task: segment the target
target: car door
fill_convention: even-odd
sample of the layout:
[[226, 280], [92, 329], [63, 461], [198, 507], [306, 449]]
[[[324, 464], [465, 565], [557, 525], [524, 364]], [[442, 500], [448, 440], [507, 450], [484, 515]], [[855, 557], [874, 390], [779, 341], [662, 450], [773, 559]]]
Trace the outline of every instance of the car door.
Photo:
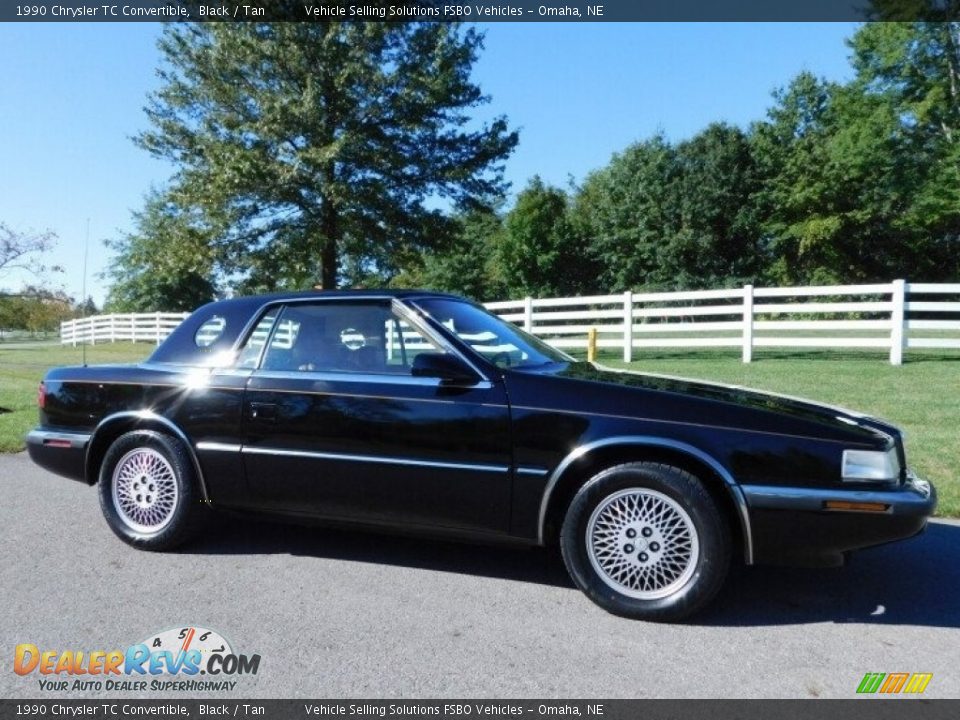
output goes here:
[[508, 401], [502, 384], [478, 375], [474, 381], [449, 384], [437, 378], [413, 377], [410, 367], [417, 353], [443, 351], [441, 342], [391, 299], [328, 299], [284, 304], [259, 366], [248, 381], [243, 407], [243, 461], [254, 503], [276, 511], [375, 523], [452, 527], [487, 532], [508, 531], [512, 483]]

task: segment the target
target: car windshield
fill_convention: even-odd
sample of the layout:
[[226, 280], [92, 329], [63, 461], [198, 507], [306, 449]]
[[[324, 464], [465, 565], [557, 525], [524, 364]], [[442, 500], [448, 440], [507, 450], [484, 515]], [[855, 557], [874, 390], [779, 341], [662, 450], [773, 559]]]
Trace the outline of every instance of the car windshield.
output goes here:
[[468, 302], [448, 299], [424, 299], [416, 302], [417, 307], [433, 320], [449, 329], [474, 350], [499, 367], [528, 368], [550, 364], [571, 362], [573, 359], [522, 330], [479, 307]]

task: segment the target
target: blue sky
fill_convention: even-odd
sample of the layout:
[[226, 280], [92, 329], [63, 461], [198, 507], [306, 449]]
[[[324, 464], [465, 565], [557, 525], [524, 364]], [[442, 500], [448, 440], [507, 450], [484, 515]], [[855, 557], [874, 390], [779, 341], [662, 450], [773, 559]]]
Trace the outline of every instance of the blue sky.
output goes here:
[[[486, 49], [475, 68], [475, 78], [492, 99], [482, 115], [506, 114], [521, 131], [519, 147], [507, 163], [506, 174], [517, 192], [534, 173], [557, 185], [580, 179], [631, 143], [661, 130], [672, 140], [687, 138], [710, 122], [720, 120], [744, 126], [764, 116], [773, 90], [804, 69], [837, 81], [851, 76], [845, 39], [857, 29], [855, 24], [632, 24], [498, 23], [486, 25]], [[131, 228], [131, 215], [151, 186], [163, 185], [172, 168], [135, 147], [129, 138], [145, 127], [143, 108], [147, 94], [157, 86], [159, 24], [40, 23], [0, 25], [0, 67], [5, 68], [0, 104], [0, 221], [18, 230], [54, 230], [59, 239], [51, 261], [64, 265], [67, 272], [51, 281], [73, 295], [80, 295], [86, 221], [90, 218], [89, 293], [100, 304], [107, 290], [97, 275], [110, 263], [110, 254], [101, 241]], [[0, 277], [0, 288], [20, 287], [25, 278], [14, 273]]]

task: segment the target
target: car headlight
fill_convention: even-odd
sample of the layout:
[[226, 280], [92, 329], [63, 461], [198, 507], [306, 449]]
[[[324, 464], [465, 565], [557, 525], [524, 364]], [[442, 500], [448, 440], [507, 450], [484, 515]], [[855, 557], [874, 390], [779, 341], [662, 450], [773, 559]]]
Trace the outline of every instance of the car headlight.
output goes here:
[[842, 460], [842, 480], [847, 481], [861, 481], [865, 482], [888, 481], [894, 481], [900, 477], [900, 462], [895, 447], [885, 451], [844, 450]]

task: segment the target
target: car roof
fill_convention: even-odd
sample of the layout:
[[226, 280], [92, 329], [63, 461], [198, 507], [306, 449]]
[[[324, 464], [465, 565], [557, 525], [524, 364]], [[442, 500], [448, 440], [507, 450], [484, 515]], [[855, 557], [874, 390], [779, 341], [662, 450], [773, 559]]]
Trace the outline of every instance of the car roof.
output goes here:
[[379, 288], [361, 289], [353, 289], [336, 290], [313, 290], [280, 292], [258, 295], [241, 296], [215, 301], [210, 305], [237, 304], [259, 306], [273, 302], [296, 299], [353, 298], [395, 298], [399, 299], [416, 298], [430, 298], [463, 300], [463, 296], [422, 289], [383, 289]]

